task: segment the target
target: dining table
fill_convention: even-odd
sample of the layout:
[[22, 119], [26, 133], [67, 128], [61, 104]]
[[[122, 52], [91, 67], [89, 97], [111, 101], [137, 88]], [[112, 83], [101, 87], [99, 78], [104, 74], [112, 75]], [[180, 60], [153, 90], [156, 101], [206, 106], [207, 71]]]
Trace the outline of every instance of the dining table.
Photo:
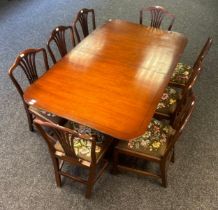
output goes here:
[[154, 28], [123, 20], [115, 19], [110, 19], [91, 33], [85, 38], [54, 65], [44, 74], [24, 91], [24, 99], [27, 104], [47, 111], [71, 121], [82, 124], [118, 139], [129, 140], [137, 137], [143, 134], [152, 118], [163, 93], [169, 82], [172, 74], [183, 53], [188, 41], [186, 37], [181, 33]]

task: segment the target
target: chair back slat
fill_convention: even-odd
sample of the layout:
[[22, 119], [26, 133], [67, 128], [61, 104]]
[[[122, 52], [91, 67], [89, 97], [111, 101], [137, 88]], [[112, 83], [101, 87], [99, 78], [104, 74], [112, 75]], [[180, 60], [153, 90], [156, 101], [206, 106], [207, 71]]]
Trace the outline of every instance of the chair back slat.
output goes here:
[[95, 20], [95, 16], [94, 9], [90, 9], [84, 8], [78, 12], [76, 17], [73, 23], [73, 27], [75, 34], [77, 38], [77, 40], [78, 44], [81, 40], [81, 36], [80, 36], [77, 24], [79, 23], [82, 29], [82, 31], [84, 38], [89, 35], [90, 31], [89, 32], [88, 17], [90, 13], [92, 16], [92, 28], [94, 31], [96, 27]]
[[173, 24], [175, 20], [175, 15], [174, 15], [170, 13], [164, 8], [160, 6], [151, 6], [153, 7], [144, 8], [140, 10], [140, 24], [142, 24], [143, 20], [143, 13], [146, 12], [150, 12], [151, 22], [150, 21], [150, 26], [156, 28], [160, 28], [160, 27], [165, 16], [168, 16], [171, 20], [170, 24], [168, 28], [169, 32], [172, 28]]
[[150, 11], [151, 17], [151, 27], [159, 28], [161, 24], [164, 17], [164, 13], [163, 10], [159, 9], [155, 9], [157, 8], [153, 9], [153, 7]]
[[35, 55], [34, 53], [30, 53], [27, 55], [20, 55], [20, 61], [18, 65], [22, 68], [26, 76], [29, 81], [30, 85], [31, 84], [36, 80], [38, 79], [37, 71], [36, 70], [35, 59]]

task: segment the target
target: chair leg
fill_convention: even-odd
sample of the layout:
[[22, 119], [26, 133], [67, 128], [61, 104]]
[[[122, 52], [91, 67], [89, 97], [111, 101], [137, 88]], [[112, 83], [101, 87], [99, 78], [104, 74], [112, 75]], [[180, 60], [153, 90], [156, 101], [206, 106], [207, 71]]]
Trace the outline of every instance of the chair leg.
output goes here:
[[162, 182], [162, 186], [166, 188], [167, 186], [167, 178], [166, 163], [165, 162], [161, 162], [160, 165], [160, 169]]
[[174, 163], [175, 161], [175, 148], [173, 148], [173, 150], [171, 158], [171, 162]]
[[33, 117], [31, 113], [30, 112], [26, 110], [29, 127], [29, 129], [32, 133], [34, 131], [33, 122]]
[[96, 172], [96, 168], [95, 167], [91, 167], [89, 173], [88, 181], [87, 186], [85, 197], [88, 198], [92, 197], [91, 196], [92, 190], [94, 185]]
[[52, 155], [52, 160], [54, 168], [55, 176], [56, 183], [57, 187], [61, 187], [61, 175], [59, 173], [59, 160], [53, 156]]
[[118, 167], [117, 169], [118, 161], [118, 157], [119, 153], [118, 150], [114, 149], [113, 158], [112, 168], [111, 173], [113, 174], [117, 174], [118, 172]]

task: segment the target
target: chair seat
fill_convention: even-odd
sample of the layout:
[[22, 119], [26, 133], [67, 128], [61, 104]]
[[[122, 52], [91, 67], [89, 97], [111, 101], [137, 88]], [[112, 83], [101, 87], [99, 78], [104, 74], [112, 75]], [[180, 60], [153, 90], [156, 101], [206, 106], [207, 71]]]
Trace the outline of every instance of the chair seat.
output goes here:
[[[81, 134], [89, 136], [94, 135], [96, 136], [96, 147], [95, 151], [96, 155], [96, 162], [98, 162], [98, 160], [101, 156], [101, 155], [104, 150], [103, 148], [105, 148], [106, 144], [108, 145], [110, 140], [108, 138], [106, 141], [105, 135], [98, 131], [90, 128], [90, 127], [71, 121], [69, 121], [63, 126], [76, 131]], [[91, 161], [91, 141], [83, 139], [77, 138], [73, 140], [73, 147], [77, 156], [78, 157], [83, 159], [89, 162]], [[65, 155], [64, 152], [64, 151], [60, 143], [56, 141], [55, 148], [57, 151], [63, 153], [58, 155]]]
[[[75, 138], [73, 141], [73, 145], [72, 145], [74, 149], [76, 156], [80, 158], [89, 162], [91, 162], [91, 145], [92, 145], [91, 141], [78, 138]], [[104, 147], [103, 143], [96, 145], [95, 151], [96, 155], [96, 161], [97, 163], [100, 157], [102, 152]], [[58, 140], [54, 146], [54, 148], [59, 152], [55, 153], [59, 156], [65, 156], [64, 150], [63, 149], [60, 143], [59, 144]]]
[[175, 69], [171, 78], [170, 83], [174, 83], [181, 86], [185, 86], [185, 85], [189, 79], [193, 71], [192, 67], [188, 65], [182, 63], [178, 63]]
[[29, 106], [29, 111], [39, 117], [43, 120], [48, 121], [53, 123], [62, 125], [65, 121], [66, 123], [66, 120], [60, 117], [56, 116], [56, 115], [46, 111], [42, 109], [36, 108], [32, 106]]
[[123, 150], [128, 150], [132, 152], [142, 153], [140, 154], [145, 155], [154, 156], [159, 158], [163, 156], [170, 136], [174, 134], [175, 130], [165, 121], [160, 121], [154, 118], [153, 118], [149, 124], [147, 129], [145, 133], [143, 135], [129, 141], [119, 141], [117, 147], [116, 145], [116, 149]]
[[181, 99], [181, 90], [179, 90], [175, 88], [168, 86], [165, 90], [158, 105], [156, 109], [156, 112], [157, 114], [162, 113], [168, 115], [173, 114], [175, 110], [177, 105], [178, 100]]

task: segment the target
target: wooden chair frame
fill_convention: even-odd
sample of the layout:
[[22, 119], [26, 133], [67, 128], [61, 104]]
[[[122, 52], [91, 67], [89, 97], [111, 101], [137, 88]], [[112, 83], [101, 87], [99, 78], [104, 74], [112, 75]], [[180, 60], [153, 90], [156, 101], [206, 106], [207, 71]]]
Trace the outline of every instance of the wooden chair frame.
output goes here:
[[[203, 65], [205, 58], [207, 55], [212, 45], [213, 41], [214, 40], [210, 37], [208, 37], [207, 41], [206, 41], [204, 46], [203, 47], [194, 64], [192, 68], [193, 70], [191, 77], [192, 75], [192, 77], [196, 75], [196, 74], [199, 75], [199, 74], [202, 70], [203, 69]], [[186, 85], [184, 84], [180, 84], [173, 82], [168, 83], [173, 86], [181, 88], [185, 88]]]
[[195, 66], [199, 66], [200, 64], [203, 65], [204, 60], [208, 53], [212, 45], [213, 41], [214, 40], [210, 37], [208, 37], [207, 42], [206, 40], [205, 44], [202, 49], [200, 53], [197, 58], [197, 59], [194, 64], [193, 67], [194, 68]]
[[23, 96], [24, 93], [23, 90], [16, 79], [14, 75], [14, 71], [19, 65], [25, 74], [28, 80], [29, 84], [31, 84], [38, 79], [38, 74], [37, 72], [35, 58], [36, 54], [41, 53], [43, 54], [45, 68], [46, 72], [49, 68], [47, 56], [46, 52], [44, 48], [39, 48], [37, 49], [27, 49], [19, 53], [19, 54], [10, 68], [8, 72], [8, 74], [16, 88], [20, 95], [23, 102], [24, 107], [26, 112], [29, 126], [29, 130], [31, 131], [35, 130], [33, 128], [33, 117], [31, 113], [30, 113], [28, 109], [29, 105], [24, 101]]
[[78, 12], [76, 17], [74, 21], [73, 22], [73, 29], [75, 33], [77, 38], [77, 40], [78, 44], [81, 40], [81, 38], [78, 31], [77, 27], [77, 23], [80, 23], [84, 37], [84, 38], [89, 35], [88, 18], [88, 14], [91, 14], [92, 16], [92, 26], [94, 31], [96, 28], [95, 18], [95, 14], [94, 9], [90, 9], [84, 8], [82, 9]]
[[70, 26], [57, 26], [51, 33], [50, 37], [47, 43], [47, 48], [50, 55], [54, 64], [58, 61], [57, 60], [55, 57], [53, 52], [51, 48], [51, 44], [53, 41], [56, 45], [58, 49], [61, 56], [62, 57], [64, 57], [67, 53], [67, 48], [65, 36], [67, 30], [68, 31], [69, 29], [71, 37], [72, 47], [75, 47], [75, 40], [73, 30], [74, 29]]
[[[195, 99], [193, 95], [190, 95], [183, 107], [177, 112], [177, 116], [174, 121], [173, 120], [172, 126], [176, 131], [175, 133], [169, 140], [170, 143], [168, 144], [164, 154], [162, 157], [158, 157], [137, 152], [122, 148], [116, 147], [115, 148], [113, 156], [113, 167], [112, 172], [116, 174], [119, 170], [123, 170], [133, 172], [142, 175], [149, 176], [163, 180], [162, 181], [162, 186], [167, 187], [167, 171], [170, 161], [174, 163], [174, 155], [175, 149], [174, 151], [175, 144], [179, 137], [183, 131], [185, 126], [189, 119], [193, 111], [194, 106], [195, 102]], [[153, 162], [159, 165], [160, 169], [159, 173], [137, 169], [119, 164], [119, 155], [121, 154], [137, 158], [137, 159], [141, 159]]]
[[[192, 89], [197, 79], [199, 74], [200, 74], [202, 68], [202, 64], [201, 63], [197, 66], [196, 64], [194, 71], [194, 72], [189, 79], [185, 86], [181, 91], [181, 98], [179, 98], [177, 104], [176, 108], [174, 112], [170, 114], [166, 114], [161, 112], [156, 111], [154, 117], [158, 119], [164, 119], [162, 118], [168, 119], [173, 122], [176, 116], [177, 110], [180, 110], [181, 106], [183, 106], [183, 105], [186, 100], [186, 98], [190, 96], [190, 95], [194, 95]], [[176, 86], [174, 85], [173, 85], [169, 83], [169, 86]]]
[[144, 12], [150, 12], [151, 17], [151, 21], [150, 26], [156, 28], [160, 28], [162, 22], [165, 16], [167, 16], [171, 18], [172, 19], [168, 28], [168, 31], [171, 31], [173, 25], [175, 21], [176, 16], [172, 14], [167, 11], [164, 7], [158, 6], [151, 6], [153, 7], [143, 8], [140, 11], [140, 16], [139, 23], [142, 24], [143, 20], [143, 16]]
[[[75, 181], [77, 181], [87, 186], [85, 197], [90, 199], [92, 190], [94, 184], [99, 178], [107, 167], [109, 162], [102, 157], [106, 152], [111, 142], [110, 140], [106, 139], [106, 146], [102, 150], [101, 156], [98, 162], [96, 159], [96, 155], [95, 151], [96, 145], [96, 136], [89, 136], [80, 134], [75, 131], [65, 127], [55, 124], [48, 122], [43, 121], [37, 117], [34, 119], [34, 123], [46, 142], [47, 143], [50, 154], [53, 164], [55, 175], [56, 183], [58, 187], [61, 187], [61, 176], [67, 177]], [[74, 137], [77, 137], [81, 139], [88, 140], [91, 142], [91, 160], [90, 162], [80, 157], [77, 157], [73, 147], [70, 146], [70, 140], [74, 141]], [[63, 170], [63, 166], [66, 162], [72, 165], [75, 165], [89, 170], [89, 175], [87, 180], [77, 176], [72, 175]], [[65, 155], [59, 155], [57, 151], [54, 146], [58, 139], [64, 151]], [[97, 166], [102, 165], [100, 170], [97, 174]], [[53, 136], [51, 136], [51, 133], [56, 134], [56, 138]], [[47, 130], [44, 128], [48, 128]]]

